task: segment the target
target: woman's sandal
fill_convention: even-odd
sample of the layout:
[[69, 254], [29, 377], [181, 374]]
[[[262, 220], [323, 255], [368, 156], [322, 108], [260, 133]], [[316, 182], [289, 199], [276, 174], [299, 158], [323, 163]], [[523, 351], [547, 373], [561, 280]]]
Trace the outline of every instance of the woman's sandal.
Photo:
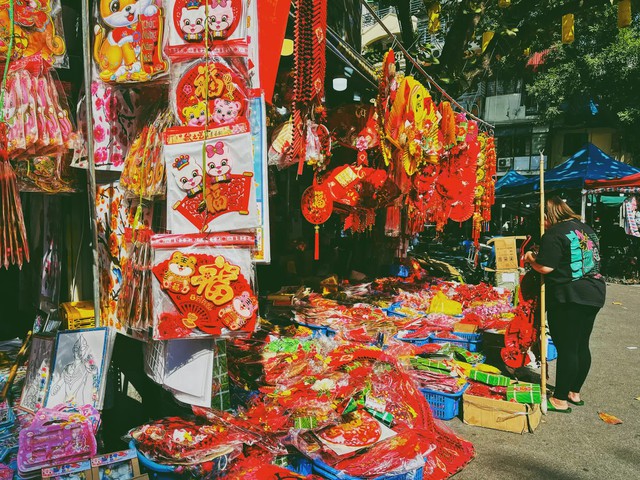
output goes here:
[[550, 399], [547, 399], [547, 411], [550, 411], [562, 413], [571, 413], [572, 410], [569, 406], [565, 409], [559, 409], [552, 404]]
[[577, 401], [571, 401], [573, 400], [569, 399], [567, 401], [572, 404], [578, 406], [584, 406], [585, 404], [586, 403], [582, 400], [575, 402]]

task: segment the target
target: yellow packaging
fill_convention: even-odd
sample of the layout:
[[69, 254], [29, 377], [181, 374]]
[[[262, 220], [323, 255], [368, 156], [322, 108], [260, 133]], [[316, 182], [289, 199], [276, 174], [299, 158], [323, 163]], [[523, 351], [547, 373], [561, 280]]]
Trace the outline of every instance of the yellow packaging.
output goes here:
[[72, 330], [91, 328], [95, 327], [95, 313], [93, 301], [81, 301], [79, 302], [67, 302], [61, 304], [61, 315], [65, 329]]

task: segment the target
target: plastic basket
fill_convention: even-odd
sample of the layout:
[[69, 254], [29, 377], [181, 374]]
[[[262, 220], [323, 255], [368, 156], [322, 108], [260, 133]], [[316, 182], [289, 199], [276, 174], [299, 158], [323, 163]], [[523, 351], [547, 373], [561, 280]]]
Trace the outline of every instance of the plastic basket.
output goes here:
[[552, 361], [556, 359], [557, 359], [558, 355], [557, 349], [556, 348], [551, 337], [547, 337], [547, 361]]
[[400, 341], [413, 344], [417, 346], [422, 346], [431, 343], [431, 336], [426, 337], [422, 338], [404, 338], [396, 335], [394, 338]]
[[466, 383], [461, 390], [455, 394], [451, 394], [425, 389], [420, 389], [430, 406], [434, 417], [443, 420], [450, 420], [457, 416], [459, 412], [460, 399], [468, 387]]
[[[174, 466], [159, 464], [153, 461], [137, 450], [135, 443], [132, 439], [129, 443], [129, 448], [136, 449], [137, 457], [141, 466], [143, 471], [148, 474], [150, 478], [161, 480], [172, 480], [184, 478], [183, 472]], [[224, 455], [217, 458], [215, 462], [214, 471], [226, 471], [229, 461], [228, 455]]]
[[290, 455], [288, 461], [287, 469], [297, 474], [307, 476], [313, 474], [313, 466], [311, 460], [299, 454], [295, 455]]
[[[313, 473], [319, 475], [328, 480], [363, 480], [359, 477], [350, 476], [329, 466], [320, 460], [315, 459], [312, 464]], [[385, 475], [373, 478], [373, 480], [423, 480], [423, 468], [420, 468], [407, 473], [394, 475]]]
[[482, 335], [478, 333], [472, 333], [456, 332], [455, 335], [461, 338], [458, 340], [456, 339], [442, 338], [432, 335], [430, 338], [430, 343], [449, 343], [463, 347], [471, 352], [476, 352], [480, 351], [482, 343]]

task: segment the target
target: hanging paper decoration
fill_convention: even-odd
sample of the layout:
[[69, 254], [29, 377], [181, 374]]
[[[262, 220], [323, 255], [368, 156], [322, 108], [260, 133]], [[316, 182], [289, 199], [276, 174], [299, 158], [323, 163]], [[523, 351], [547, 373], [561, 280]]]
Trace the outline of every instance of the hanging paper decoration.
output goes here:
[[314, 259], [319, 260], [319, 226], [327, 221], [330, 217], [333, 211], [333, 202], [330, 197], [329, 191], [324, 184], [318, 184], [317, 179], [314, 177], [314, 184], [306, 189], [302, 196], [301, 201], [302, 214], [307, 221], [315, 226], [314, 243]]
[[481, 53], [485, 53], [489, 45], [493, 39], [495, 35], [495, 31], [487, 31], [483, 33], [482, 38]]
[[392, 159], [392, 144], [387, 140], [386, 123], [393, 104], [398, 86], [396, 78], [396, 68], [394, 51], [391, 48], [384, 56], [382, 68], [379, 78], [379, 87], [376, 105], [380, 146], [385, 165], [389, 165]]
[[243, 80], [240, 75], [221, 62], [197, 62], [186, 67], [184, 71], [178, 71], [175, 75], [178, 79], [172, 94], [174, 112], [182, 125], [196, 127], [226, 125], [246, 117], [247, 99]]
[[173, 233], [216, 232], [255, 228], [260, 224], [256, 206], [256, 193], [254, 181], [254, 164], [252, 154], [252, 142], [248, 121], [242, 120], [230, 125], [222, 126], [215, 129], [204, 130], [196, 127], [189, 129], [178, 127], [167, 130], [164, 137], [165, 146], [163, 154], [166, 162], [167, 178], [167, 229]]
[[455, 114], [451, 106], [451, 103], [447, 101], [443, 101], [438, 108], [441, 116], [440, 125], [440, 130], [442, 134], [442, 141], [444, 149], [450, 149], [457, 144], [457, 140], [456, 121]]
[[630, 26], [632, 22], [632, 9], [631, 0], [618, 0], [618, 16], [617, 18], [618, 28], [626, 28]]
[[169, 66], [162, 53], [164, 20], [163, 11], [154, 0], [122, 1], [98, 0], [97, 7], [98, 26], [94, 41], [94, 56], [102, 81], [123, 83], [130, 82], [145, 82], [166, 72]]
[[495, 150], [494, 138], [484, 135], [479, 136], [480, 153], [478, 157], [478, 166], [476, 174], [477, 184], [475, 194], [475, 208], [473, 217], [472, 236], [474, 242], [478, 243], [483, 227], [483, 223], [488, 223], [491, 219], [491, 207], [495, 202], [496, 151]]
[[152, 269], [155, 279], [153, 283], [154, 315], [154, 325], [153, 338], [157, 340], [191, 337], [237, 332], [251, 332], [255, 329], [258, 303], [252, 287], [253, 275], [249, 248], [223, 248], [223, 244], [253, 246], [253, 236], [217, 236], [207, 237], [172, 235], [157, 235], [151, 238], [151, 245], [156, 250]]
[[316, 107], [320, 106], [324, 95], [324, 83], [326, 67], [327, 0], [296, 0], [296, 15], [294, 29], [294, 77], [292, 110], [293, 130], [293, 138], [291, 154], [292, 158], [298, 161], [298, 176], [302, 173], [303, 166], [306, 159], [306, 120], [314, 115]]
[[574, 42], [575, 36], [574, 18], [574, 14], [565, 14], [562, 18], [562, 44], [570, 44]]
[[[246, 13], [243, 0], [178, 0], [169, 4], [167, 15], [168, 38], [165, 52], [173, 61], [191, 58], [202, 58], [208, 44], [210, 51], [221, 54], [233, 47], [236, 53], [238, 49], [246, 51], [247, 46]], [[210, 38], [204, 39], [207, 31]]]
[[[31, 57], [40, 57], [48, 65], [61, 62], [66, 50], [63, 32], [58, 29], [61, 25], [59, 13], [52, 16], [52, 0], [47, 0], [30, 2], [18, 1], [14, 2], [13, 17], [13, 50], [9, 55], [13, 60], [24, 59]], [[9, 44], [10, 18], [10, 4], [7, 0], [0, 3], [0, 60], [6, 59]], [[55, 11], [60, 12], [59, 5], [56, 5]]]

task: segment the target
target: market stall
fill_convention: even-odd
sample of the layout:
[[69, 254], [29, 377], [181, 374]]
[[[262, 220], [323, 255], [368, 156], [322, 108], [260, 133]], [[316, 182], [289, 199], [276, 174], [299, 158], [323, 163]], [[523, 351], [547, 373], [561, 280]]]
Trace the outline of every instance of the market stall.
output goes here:
[[[36, 266], [42, 308], [24, 342], [11, 343], [0, 365], [4, 373], [0, 455], [2, 478], [148, 478], [367, 478], [394, 479], [447, 478], [462, 469], [474, 456], [473, 445], [440, 423], [462, 414], [467, 423], [513, 431], [533, 431], [539, 421], [540, 388], [518, 381], [512, 370], [528, 363], [536, 339], [535, 302], [499, 288], [442, 281], [406, 258], [411, 241], [430, 223], [440, 233], [449, 222], [470, 222], [474, 243], [488, 227], [495, 196], [496, 157], [492, 127], [468, 112], [444, 91], [402, 46], [388, 50], [378, 73], [328, 25], [327, 0], [297, 0], [293, 3], [226, 0], [96, 2], [92, 11], [83, 3], [84, 51], [84, 96], [72, 107], [55, 81], [55, 70], [65, 62], [65, 37], [60, 30], [57, 6], [11, 2], [0, 4], [4, 63], [1, 180], [3, 267], [27, 265], [30, 211], [22, 208], [25, 180], [50, 193], [69, 192], [71, 171], [85, 175], [88, 201], [70, 200], [88, 208], [79, 242], [91, 255], [59, 255], [58, 246], [75, 238], [52, 219], [43, 236], [43, 264]], [[399, 276], [375, 275], [370, 282], [349, 282], [335, 275], [325, 275], [312, 288], [303, 280], [282, 288], [257, 276], [261, 265], [281, 261], [276, 240], [288, 227], [302, 231], [297, 249], [317, 278], [336, 237], [384, 237], [397, 260]], [[362, 90], [346, 99], [325, 87], [325, 81], [342, 70]], [[486, 333], [501, 338], [495, 365], [487, 365], [481, 341]], [[491, 401], [491, 412], [518, 414], [503, 427], [481, 415]], [[400, 72], [400, 57], [415, 68], [416, 76]], [[294, 273], [300, 262], [286, 259], [286, 268]], [[292, 36], [293, 48], [287, 54], [285, 36]], [[286, 184], [286, 195], [274, 192]]]

